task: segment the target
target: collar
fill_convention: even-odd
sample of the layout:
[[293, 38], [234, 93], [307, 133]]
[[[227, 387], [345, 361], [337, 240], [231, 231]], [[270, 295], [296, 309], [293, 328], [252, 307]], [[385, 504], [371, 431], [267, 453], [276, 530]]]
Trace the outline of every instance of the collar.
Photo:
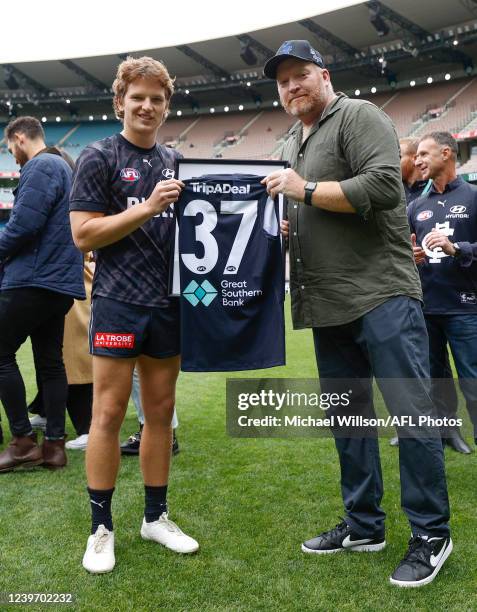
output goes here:
[[[460, 176], [457, 176], [457, 178], [450, 182], [446, 185], [443, 193], [454, 190], [461, 186], [461, 185], [466, 183], [465, 182]], [[435, 194], [443, 195], [438, 192], [437, 192], [433, 183], [429, 191], [430, 194], [437, 193]]]

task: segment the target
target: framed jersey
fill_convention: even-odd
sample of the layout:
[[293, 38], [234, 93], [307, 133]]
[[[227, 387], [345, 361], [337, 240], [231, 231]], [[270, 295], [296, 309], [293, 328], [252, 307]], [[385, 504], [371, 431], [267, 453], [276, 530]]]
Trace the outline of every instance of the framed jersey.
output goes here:
[[207, 160], [179, 159], [177, 163], [176, 176], [186, 184], [175, 207], [177, 223], [175, 242], [172, 293], [181, 297], [181, 336], [182, 370], [187, 371], [235, 371], [266, 368], [285, 364], [284, 319], [284, 260], [280, 226], [284, 210], [283, 198], [270, 198], [261, 181], [267, 174], [287, 166], [286, 162], [265, 161]]

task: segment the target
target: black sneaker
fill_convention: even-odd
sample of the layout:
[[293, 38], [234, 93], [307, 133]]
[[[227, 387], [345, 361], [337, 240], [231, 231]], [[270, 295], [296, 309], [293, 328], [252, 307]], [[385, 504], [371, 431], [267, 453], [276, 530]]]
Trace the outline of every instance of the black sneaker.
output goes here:
[[403, 587], [417, 587], [425, 585], [433, 581], [440, 570], [445, 561], [452, 551], [453, 545], [451, 538], [430, 538], [419, 536], [413, 536], [409, 541], [409, 547], [404, 557], [390, 578], [391, 584]]
[[121, 443], [120, 448], [122, 455], [139, 455], [139, 451], [142, 429], [141, 425], [140, 431], [130, 436], [127, 441]]
[[362, 552], [376, 552], [384, 549], [386, 544], [384, 536], [373, 538], [362, 538], [351, 530], [351, 529], [343, 519], [335, 528], [321, 534], [314, 538], [304, 542], [301, 547], [303, 552], [321, 554], [333, 553], [348, 550]]
[[177, 455], [180, 451], [178, 440], [176, 436], [175, 430], [173, 430], [173, 434], [172, 451], [172, 455]]

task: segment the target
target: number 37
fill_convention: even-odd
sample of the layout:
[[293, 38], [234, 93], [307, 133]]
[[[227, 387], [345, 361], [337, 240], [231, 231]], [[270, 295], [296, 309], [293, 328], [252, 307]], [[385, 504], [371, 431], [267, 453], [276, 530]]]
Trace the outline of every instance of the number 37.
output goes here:
[[[183, 217], [194, 217], [200, 213], [203, 218], [201, 223], [195, 226], [195, 239], [203, 245], [205, 254], [200, 258], [194, 254], [188, 253], [181, 255], [183, 263], [188, 269], [197, 274], [208, 274], [217, 264], [219, 253], [218, 243], [212, 233], [218, 222], [217, 213], [212, 203], [198, 199], [187, 203], [183, 213]], [[220, 201], [220, 214], [241, 214], [242, 218], [224, 269], [224, 274], [236, 274], [238, 270], [251, 235], [257, 216], [257, 200], [250, 200], [246, 201]]]

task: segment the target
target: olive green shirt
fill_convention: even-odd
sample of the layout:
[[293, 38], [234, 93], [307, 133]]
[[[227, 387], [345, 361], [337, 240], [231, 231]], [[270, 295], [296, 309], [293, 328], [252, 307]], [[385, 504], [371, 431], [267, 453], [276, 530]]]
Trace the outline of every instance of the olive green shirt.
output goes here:
[[290, 285], [294, 329], [341, 325], [355, 320], [393, 296], [405, 295], [422, 300], [421, 284], [413, 256], [400, 169], [399, 144], [393, 124], [386, 114], [367, 101], [350, 99], [340, 92], [328, 106], [303, 143], [301, 124], [292, 132], [283, 149], [282, 156], [301, 177], [308, 181], [338, 181], [346, 197], [358, 214], [351, 214], [330, 212], [292, 200], [288, 201], [290, 257]]

